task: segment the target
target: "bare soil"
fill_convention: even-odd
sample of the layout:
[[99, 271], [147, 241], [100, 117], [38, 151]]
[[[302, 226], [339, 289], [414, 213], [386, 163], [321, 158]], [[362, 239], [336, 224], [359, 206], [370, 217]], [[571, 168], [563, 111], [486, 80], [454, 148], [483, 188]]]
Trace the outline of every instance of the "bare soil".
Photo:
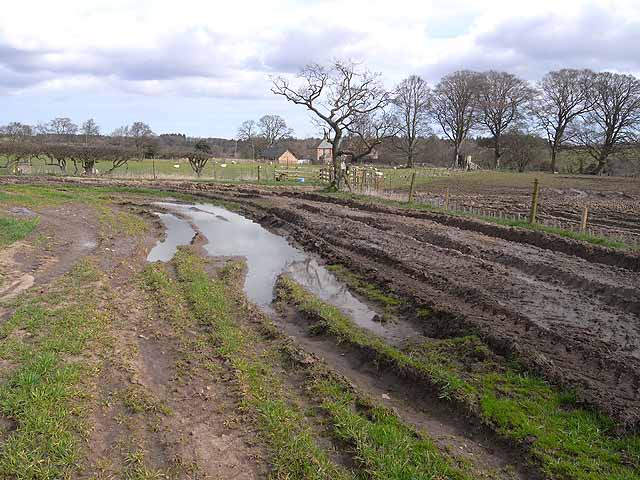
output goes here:
[[[576, 389], [579, 399], [613, 416], [625, 427], [640, 425], [640, 256], [540, 233], [497, 226], [478, 221], [325, 197], [309, 191], [174, 182], [138, 182], [112, 181], [113, 185], [155, 188], [237, 203], [242, 213], [330, 263], [340, 263], [406, 300], [410, 308], [428, 307], [432, 313], [428, 318], [411, 317], [404, 319], [426, 336], [439, 338], [476, 333], [496, 352], [517, 360], [556, 383]], [[82, 256], [93, 254], [109, 277], [116, 301], [112, 351], [102, 359], [104, 374], [96, 388], [95, 427], [88, 443], [94, 461], [84, 470], [83, 477], [115, 471], [124, 459], [113, 455], [126, 442], [140, 444], [150, 455], [151, 466], [183, 478], [263, 478], [267, 473], [263, 450], [252, 441], [254, 434], [249, 428], [228, 428], [243, 423], [237, 412], [237, 394], [224, 366], [211, 359], [219, 370], [216, 379], [204, 366], [190, 363], [182, 340], [167, 319], [150, 315], [135, 279], [143, 267], [147, 250], [163, 233], [142, 202], [124, 200], [118, 208], [144, 216], [151, 230], [141, 238], [99, 237], [96, 219], [88, 212], [72, 204], [37, 210], [42, 222], [29, 240], [17, 243], [1, 252], [2, 301], [28, 288], [45, 288], [47, 282], [67, 271]], [[307, 336], [296, 322], [285, 316], [279, 326], [304, 349], [320, 357], [357, 386], [396, 410], [404, 421], [430, 432], [438, 445], [473, 463], [478, 471], [505, 470], [520, 478], [536, 478], [518, 459], [518, 451], [496, 441], [493, 434], [457, 415], [447, 405], [425, 392], [417, 392], [393, 375], [375, 370], [359, 356], [328, 341]], [[139, 389], [172, 412], [144, 411], [133, 415], [118, 398], [131, 389]], [[626, 212], [623, 217], [607, 216], [617, 227], [636, 229], [637, 212]], [[45, 183], [101, 184], [96, 180], [42, 179]], [[21, 183], [22, 179], [2, 178], [4, 182]], [[37, 238], [44, 248], [34, 247]]]

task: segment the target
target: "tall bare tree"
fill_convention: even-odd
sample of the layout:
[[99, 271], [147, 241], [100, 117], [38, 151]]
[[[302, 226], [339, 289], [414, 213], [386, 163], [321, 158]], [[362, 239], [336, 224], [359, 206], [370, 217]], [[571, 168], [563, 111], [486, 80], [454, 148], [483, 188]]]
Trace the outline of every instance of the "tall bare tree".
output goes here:
[[561, 146], [575, 137], [575, 131], [571, 128], [576, 119], [590, 110], [593, 102], [591, 96], [593, 82], [595, 73], [590, 70], [564, 69], [547, 73], [537, 85], [539, 93], [533, 106], [533, 113], [537, 120], [538, 127], [545, 132], [551, 155], [551, 172], [556, 171], [557, 161], [557, 154]]
[[68, 138], [69, 137], [76, 134], [78, 130], [78, 126], [68, 117], [59, 117], [55, 118], [49, 122], [49, 132], [54, 134]]
[[595, 75], [591, 91], [591, 109], [582, 115], [577, 132], [577, 141], [586, 148], [589, 154], [597, 163], [593, 173], [599, 174], [603, 171], [610, 156], [617, 153], [638, 141], [640, 130], [640, 80], [633, 76], [608, 72], [603, 72]]
[[99, 127], [93, 118], [84, 121], [82, 125], [80, 131], [84, 135], [85, 139], [85, 145], [88, 144], [89, 137], [94, 137], [100, 135], [100, 129]]
[[454, 157], [453, 166], [458, 167], [462, 166], [460, 159], [461, 148], [469, 133], [477, 121], [477, 103], [478, 89], [480, 82], [478, 73], [470, 71], [457, 71], [442, 78], [435, 88], [433, 94], [433, 114], [445, 134], [454, 145]]
[[154, 134], [149, 125], [143, 122], [138, 122], [133, 123], [128, 129], [129, 136], [133, 138], [134, 144], [139, 156], [139, 158], [143, 158], [143, 154], [144, 146], [150, 137], [151, 138]]
[[478, 99], [479, 123], [489, 131], [493, 139], [494, 151], [494, 168], [499, 168], [502, 154], [501, 145], [501, 138], [506, 131], [525, 117], [527, 106], [534, 96], [534, 91], [526, 81], [506, 72], [488, 71], [481, 74], [479, 78]]
[[272, 92], [298, 105], [302, 105], [314, 114], [318, 124], [326, 130], [332, 146], [332, 163], [335, 174], [332, 188], [341, 189], [345, 177], [341, 167], [341, 157], [345, 156], [349, 157], [350, 152], [341, 149], [341, 143], [344, 136], [357, 130], [356, 126], [365, 117], [373, 116], [378, 121], [389, 116], [380, 114], [390, 105], [391, 95], [383, 88], [378, 75], [363, 69], [352, 63], [337, 61], [328, 66], [313, 64], [306, 66], [298, 76], [299, 87], [292, 86], [288, 79], [281, 77], [275, 79]]
[[258, 127], [260, 134], [264, 139], [268, 147], [275, 145], [280, 140], [291, 137], [293, 130], [287, 126], [285, 119], [278, 115], [263, 115], [258, 122]]
[[257, 122], [253, 120], [244, 121], [238, 129], [237, 136], [238, 140], [240, 140], [249, 143], [252, 149], [252, 159], [255, 160], [256, 158], [256, 138], [259, 132]]
[[397, 135], [399, 131], [398, 123], [394, 117], [388, 112], [381, 110], [355, 117], [354, 120], [346, 129], [347, 134], [340, 146], [341, 153], [347, 158], [351, 164], [357, 163], [371, 154], [377, 146], [381, 144], [384, 140], [391, 138]]
[[412, 75], [405, 79], [397, 86], [393, 100], [394, 110], [399, 131], [396, 145], [407, 157], [407, 168], [413, 168], [418, 138], [428, 135], [431, 131], [429, 124], [429, 120], [431, 104], [431, 92], [428, 83], [419, 76]]

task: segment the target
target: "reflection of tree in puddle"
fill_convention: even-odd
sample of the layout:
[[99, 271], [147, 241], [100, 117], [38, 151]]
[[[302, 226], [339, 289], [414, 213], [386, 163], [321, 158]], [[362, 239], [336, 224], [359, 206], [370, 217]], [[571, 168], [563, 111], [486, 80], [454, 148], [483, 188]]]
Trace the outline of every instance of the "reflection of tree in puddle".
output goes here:
[[315, 259], [308, 257], [302, 260], [291, 263], [286, 271], [299, 283], [323, 300], [331, 303], [352, 316], [358, 323], [363, 322], [369, 323], [376, 314], [352, 295], [346, 286], [338, 281], [330, 272], [323, 267], [319, 265]]

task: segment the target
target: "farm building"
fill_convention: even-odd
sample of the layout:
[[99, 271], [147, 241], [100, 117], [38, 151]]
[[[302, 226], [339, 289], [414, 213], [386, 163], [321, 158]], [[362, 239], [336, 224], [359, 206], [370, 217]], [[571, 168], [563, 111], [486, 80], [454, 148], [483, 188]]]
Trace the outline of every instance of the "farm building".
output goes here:
[[332, 152], [333, 146], [328, 140], [326, 135], [316, 148], [316, 159], [317, 163], [323, 164], [329, 162], [332, 157]]
[[298, 158], [292, 151], [285, 147], [272, 146], [262, 151], [260, 158], [266, 160], [274, 161], [280, 164], [285, 165], [296, 165], [298, 162]]

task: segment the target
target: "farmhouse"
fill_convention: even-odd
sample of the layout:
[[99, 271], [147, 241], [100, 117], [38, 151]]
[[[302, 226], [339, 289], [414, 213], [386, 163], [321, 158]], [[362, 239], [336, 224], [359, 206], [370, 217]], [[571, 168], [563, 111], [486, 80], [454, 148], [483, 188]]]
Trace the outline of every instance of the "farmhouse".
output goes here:
[[322, 164], [326, 163], [330, 161], [332, 157], [332, 152], [333, 146], [328, 140], [326, 135], [316, 148], [316, 159], [317, 163], [321, 163]]
[[285, 147], [274, 146], [264, 149], [261, 154], [261, 159], [266, 160], [274, 161], [280, 164], [285, 165], [296, 165], [298, 162], [298, 158], [292, 151]]

